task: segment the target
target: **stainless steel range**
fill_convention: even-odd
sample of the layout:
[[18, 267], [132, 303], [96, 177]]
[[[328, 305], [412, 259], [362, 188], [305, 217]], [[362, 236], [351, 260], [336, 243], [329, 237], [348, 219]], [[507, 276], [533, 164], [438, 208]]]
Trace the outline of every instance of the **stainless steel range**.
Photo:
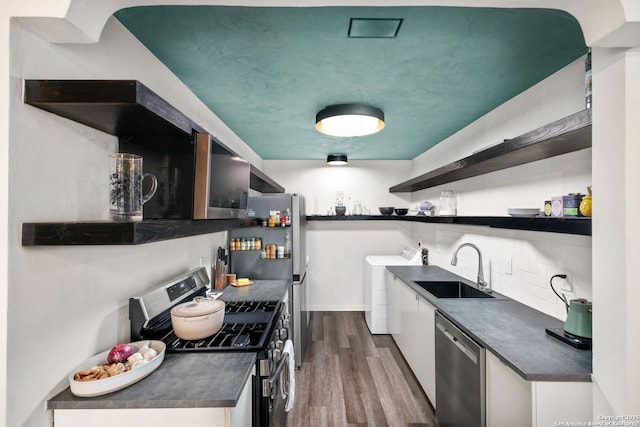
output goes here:
[[293, 360], [289, 361], [289, 354], [284, 352], [285, 341], [289, 338], [290, 320], [286, 305], [280, 301], [225, 301], [225, 309], [224, 322], [220, 330], [211, 336], [197, 340], [184, 340], [177, 337], [172, 328], [170, 310], [175, 306], [207, 294], [208, 276], [205, 268], [199, 268], [172, 280], [143, 296], [130, 298], [129, 307], [132, 341], [149, 339], [162, 340], [167, 346], [167, 352], [255, 352], [257, 356], [256, 373], [253, 377], [253, 427], [262, 427], [283, 425], [286, 416], [284, 400], [288, 394], [288, 383], [281, 373]]

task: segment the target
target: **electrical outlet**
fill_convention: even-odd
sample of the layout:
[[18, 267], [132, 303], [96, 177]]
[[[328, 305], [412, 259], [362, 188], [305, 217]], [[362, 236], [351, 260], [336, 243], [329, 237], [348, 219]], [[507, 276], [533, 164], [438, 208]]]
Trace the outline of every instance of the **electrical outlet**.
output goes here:
[[204, 256], [199, 258], [199, 266], [201, 267], [205, 267], [206, 263], [206, 256], [205, 258]]
[[569, 292], [573, 292], [573, 286], [569, 277], [568, 275], [565, 279], [559, 279], [560, 283], [560, 288], [562, 291]]
[[512, 266], [512, 258], [507, 258], [505, 264], [505, 274], [510, 275], [514, 274], [513, 273]]

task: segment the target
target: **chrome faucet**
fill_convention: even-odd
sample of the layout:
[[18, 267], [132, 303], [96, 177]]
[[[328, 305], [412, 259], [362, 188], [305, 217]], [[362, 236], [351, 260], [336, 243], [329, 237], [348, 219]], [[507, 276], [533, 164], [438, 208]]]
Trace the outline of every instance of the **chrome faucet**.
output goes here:
[[457, 265], [457, 255], [460, 249], [466, 246], [471, 247], [477, 251], [479, 258], [479, 263], [477, 277], [477, 289], [489, 292], [491, 291], [488, 288], [489, 284], [484, 280], [483, 268], [482, 255], [480, 249], [475, 245], [471, 243], [463, 243], [456, 249], [454, 253], [451, 261], [451, 265]]

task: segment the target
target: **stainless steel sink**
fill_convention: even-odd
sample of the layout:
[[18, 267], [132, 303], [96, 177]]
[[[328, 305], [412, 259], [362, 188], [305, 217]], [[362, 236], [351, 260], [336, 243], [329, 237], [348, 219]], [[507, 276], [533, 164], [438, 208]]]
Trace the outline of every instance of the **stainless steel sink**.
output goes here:
[[416, 281], [415, 283], [434, 296], [438, 298], [493, 298], [495, 297], [491, 294], [480, 290], [460, 281]]

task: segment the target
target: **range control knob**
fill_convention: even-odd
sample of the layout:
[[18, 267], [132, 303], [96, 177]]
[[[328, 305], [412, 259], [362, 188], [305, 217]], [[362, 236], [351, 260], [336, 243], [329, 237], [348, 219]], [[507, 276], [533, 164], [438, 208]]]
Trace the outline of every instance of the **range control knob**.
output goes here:
[[281, 350], [280, 350], [277, 349], [273, 351], [273, 360], [274, 362], [278, 362], [281, 358]]
[[284, 348], [284, 342], [281, 340], [277, 340], [276, 343], [276, 349], [281, 352]]

